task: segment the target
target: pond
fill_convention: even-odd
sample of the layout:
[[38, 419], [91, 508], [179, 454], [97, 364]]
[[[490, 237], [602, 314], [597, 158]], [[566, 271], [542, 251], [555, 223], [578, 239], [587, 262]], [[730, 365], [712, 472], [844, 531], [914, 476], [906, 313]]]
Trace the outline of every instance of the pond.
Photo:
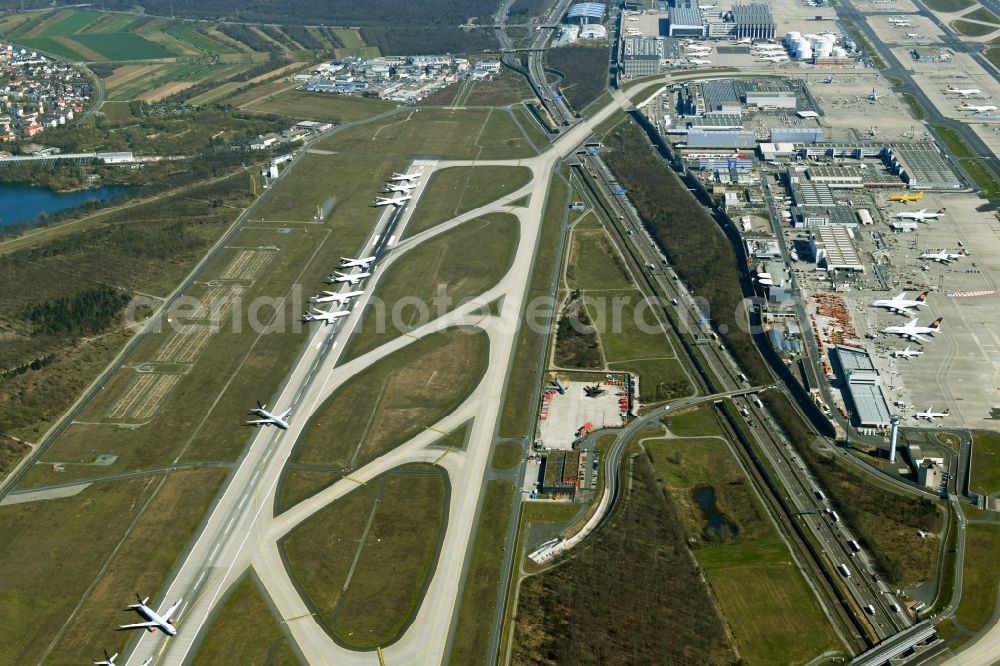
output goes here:
[[42, 213], [49, 214], [76, 207], [90, 201], [102, 201], [127, 191], [128, 187], [112, 186], [95, 189], [66, 192], [55, 192], [45, 187], [20, 184], [0, 183], [0, 227], [20, 222], [30, 222]]
[[715, 489], [710, 486], [700, 486], [693, 491], [693, 496], [707, 523], [702, 533], [706, 538], [724, 536], [735, 536], [738, 532], [738, 526], [728, 521], [718, 510], [715, 499]]

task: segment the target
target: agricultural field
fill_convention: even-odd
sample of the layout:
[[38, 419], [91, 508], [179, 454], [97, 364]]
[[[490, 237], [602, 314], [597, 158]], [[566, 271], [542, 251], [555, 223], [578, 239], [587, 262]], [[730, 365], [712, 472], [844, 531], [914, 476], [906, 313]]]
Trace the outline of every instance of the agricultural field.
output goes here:
[[447, 478], [438, 468], [428, 465], [407, 465], [380, 476], [332, 504], [301, 525], [281, 542], [283, 553], [309, 604], [340, 642], [353, 648], [369, 649], [390, 643], [400, 634], [413, 615], [437, 556], [448, 494]]
[[972, 461], [971, 467], [970, 490], [979, 493], [981, 488], [984, 494], [1000, 491], [1000, 435], [991, 431], [974, 431], [973, 436]]

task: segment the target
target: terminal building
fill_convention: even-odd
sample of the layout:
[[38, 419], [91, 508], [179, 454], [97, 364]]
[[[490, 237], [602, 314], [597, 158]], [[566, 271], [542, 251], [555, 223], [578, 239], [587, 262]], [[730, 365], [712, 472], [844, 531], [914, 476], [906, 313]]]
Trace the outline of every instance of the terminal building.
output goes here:
[[672, 37], [703, 37], [705, 32], [701, 12], [697, 3], [679, 1], [669, 9], [668, 26], [668, 35]]
[[687, 147], [692, 148], [754, 148], [756, 144], [755, 134], [749, 130], [708, 130], [700, 128], [693, 128], [688, 131], [687, 138]]
[[884, 429], [890, 425], [890, 413], [880, 383], [880, 375], [866, 350], [843, 345], [833, 345], [830, 356], [832, 365], [840, 380], [842, 394], [851, 412], [852, 423], [859, 428]]
[[566, 19], [571, 22], [577, 22], [583, 25], [591, 23], [599, 23], [603, 20], [606, 10], [606, 6], [604, 3], [590, 2], [581, 2], [572, 6], [566, 14]]
[[622, 62], [622, 75], [631, 78], [659, 74], [663, 57], [663, 39], [656, 37], [625, 37]]

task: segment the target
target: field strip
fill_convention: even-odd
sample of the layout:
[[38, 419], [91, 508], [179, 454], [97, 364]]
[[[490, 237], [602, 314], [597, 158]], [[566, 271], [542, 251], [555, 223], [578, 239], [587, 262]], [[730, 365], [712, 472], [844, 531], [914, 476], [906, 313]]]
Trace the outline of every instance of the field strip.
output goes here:
[[193, 333], [186, 334], [187, 341], [187, 345], [182, 348], [176, 359], [177, 362], [186, 363], [191, 363], [204, 347], [207, 343], [212, 333], [212, 327], [198, 327], [198, 330]]
[[139, 405], [133, 412], [133, 418], [138, 419], [146, 419], [152, 416], [157, 410], [167, 394], [176, 384], [181, 379], [181, 375], [175, 374], [153, 376], [157, 379], [144, 394], [143, 399]]
[[139, 101], [155, 102], [187, 89], [196, 83], [192, 81], [177, 81], [163, 84], [134, 98]]
[[186, 317], [191, 320], [206, 319], [214, 304], [219, 301], [223, 294], [228, 289], [225, 287], [213, 287], [200, 298], [197, 308]]
[[84, 60], [104, 62], [108, 60], [105, 56], [89, 48], [67, 36], [52, 36], [53, 40], [63, 45], [82, 56]]
[[213, 307], [211, 314], [211, 320], [213, 324], [217, 324], [223, 320], [237, 300], [242, 296], [243, 288], [234, 288], [224, 295], [224, 299], [217, 307]]
[[150, 374], [142, 374], [136, 380], [126, 391], [109, 412], [109, 416], [113, 418], [124, 418], [138, 398], [142, 396], [150, 385], [156, 380], [157, 376]]
[[228, 266], [222, 275], [222, 279], [236, 279], [236, 276], [241, 272], [244, 265], [249, 261], [255, 250], [241, 250]]

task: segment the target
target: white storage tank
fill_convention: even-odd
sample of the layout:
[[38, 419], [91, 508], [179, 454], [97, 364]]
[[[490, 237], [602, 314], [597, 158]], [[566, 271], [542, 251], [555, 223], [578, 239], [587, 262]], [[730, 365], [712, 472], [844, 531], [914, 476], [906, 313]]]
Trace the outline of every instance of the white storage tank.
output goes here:
[[807, 46], [805, 46], [799, 50], [796, 55], [796, 58], [800, 60], [808, 60], [813, 58], [813, 52], [811, 48]]

